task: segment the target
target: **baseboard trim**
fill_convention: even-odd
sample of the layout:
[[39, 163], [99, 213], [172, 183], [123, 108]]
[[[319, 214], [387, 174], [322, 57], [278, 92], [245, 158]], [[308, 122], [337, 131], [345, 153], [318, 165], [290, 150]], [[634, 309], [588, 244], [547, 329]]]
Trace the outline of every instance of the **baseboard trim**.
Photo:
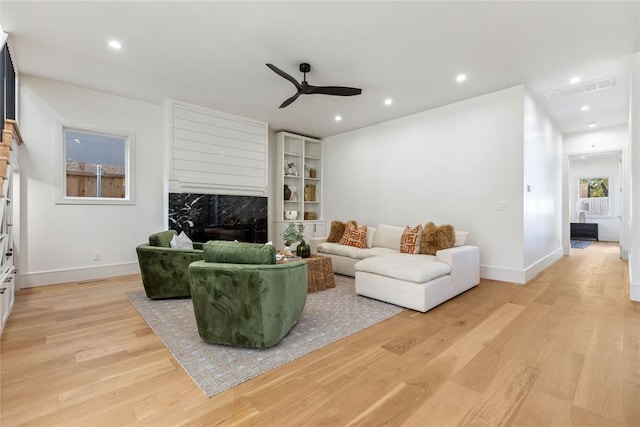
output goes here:
[[519, 284], [525, 284], [525, 275], [523, 270], [512, 269], [500, 267], [481, 265], [480, 268], [480, 278], [485, 279], [494, 280]]
[[95, 266], [33, 272], [19, 273], [17, 279], [18, 289], [82, 281], [93, 280], [140, 273], [138, 262], [131, 262], [129, 263], [123, 263]]
[[630, 300], [640, 302], [640, 284], [630, 284]]
[[480, 277], [486, 279], [495, 280], [520, 284], [525, 284], [531, 280], [545, 269], [563, 257], [563, 248], [559, 247], [550, 254], [525, 269], [514, 269], [499, 267], [483, 265], [480, 266]]
[[559, 247], [551, 253], [541, 259], [525, 269], [525, 283], [527, 283], [539, 274], [544, 270], [563, 257], [563, 248]]

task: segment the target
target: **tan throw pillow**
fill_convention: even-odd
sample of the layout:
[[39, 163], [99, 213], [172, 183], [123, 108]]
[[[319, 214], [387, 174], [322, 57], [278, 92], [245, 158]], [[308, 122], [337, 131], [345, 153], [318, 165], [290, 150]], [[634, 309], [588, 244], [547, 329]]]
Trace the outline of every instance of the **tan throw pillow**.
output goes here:
[[424, 228], [420, 253], [422, 254], [435, 255], [438, 250], [448, 249], [453, 247], [455, 242], [455, 234], [454, 227], [448, 224], [439, 226], [436, 226], [433, 222], [429, 222]]
[[332, 221], [331, 226], [330, 232], [327, 238], [327, 242], [334, 243], [339, 243], [344, 233], [346, 225], [344, 222], [338, 221]]
[[400, 253], [419, 254], [421, 247], [420, 243], [421, 241], [423, 232], [422, 225], [418, 225], [413, 228], [406, 226], [401, 237]]
[[338, 244], [352, 246], [358, 248], [365, 248], [366, 246], [367, 226], [365, 225], [358, 227], [355, 221], [349, 221], [346, 225], [344, 234]]

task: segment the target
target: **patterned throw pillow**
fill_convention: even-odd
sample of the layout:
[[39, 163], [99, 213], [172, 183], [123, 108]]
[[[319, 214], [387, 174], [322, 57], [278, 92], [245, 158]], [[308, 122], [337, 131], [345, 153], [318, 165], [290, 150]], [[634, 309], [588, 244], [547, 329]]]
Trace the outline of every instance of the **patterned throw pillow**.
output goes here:
[[355, 221], [349, 221], [346, 225], [344, 234], [338, 244], [352, 246], [358, 248], [366, 248], [367, 224], [357, 228]]
[[406, 226], [402, 235], [401, 238], [400, 252], [403, 253], [415, 254], [419, 254], [421, 246], [420, 244], [422, 237], [423, 232], [422, 225], [418, 225], [413, 228]]
[[337, 221], [332, 221], [331, 226], [330, 232], [327, 238], [327, 242], [334, 243], [339, 243], [344, 233], [346, 226], [345, 222]]
[[436, 255], [437, 251], [454, 247], [455, 239], [455, 234], [454, 227], [448, 224], [446, 225], [436, 226], [433, 222], [429, 222], [424, 228], [420, 253], [430, 255]]

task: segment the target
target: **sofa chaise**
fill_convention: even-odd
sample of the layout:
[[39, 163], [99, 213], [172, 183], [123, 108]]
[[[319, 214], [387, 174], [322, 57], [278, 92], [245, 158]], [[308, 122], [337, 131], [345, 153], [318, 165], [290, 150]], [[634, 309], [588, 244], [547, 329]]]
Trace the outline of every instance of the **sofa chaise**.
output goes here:
[[326, 242], [326, 238], [315, 238], [310, 241], [312, 252], [332, 258], [334, 273], [355, 277], [356, 294], [387, 302], [415, 310], [425, 312], [447, 300], [479, 284], [479, 247], [464, 244], [469, 233], [456, 231], [456, 245], [452, 248], [437, 251], [435, 255], [400, 253], [400, 246], [404, 227], [382, 224], [375, 228], [367, 227], [367, 248], [359, 248]]

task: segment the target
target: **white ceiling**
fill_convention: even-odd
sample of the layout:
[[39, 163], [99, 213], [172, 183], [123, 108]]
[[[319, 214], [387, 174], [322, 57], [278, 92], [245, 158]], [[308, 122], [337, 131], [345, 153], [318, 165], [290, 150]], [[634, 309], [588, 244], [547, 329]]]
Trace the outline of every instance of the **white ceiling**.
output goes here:
[[[284, 129], [318, 137], [328, 136], [521, 84], [529, 87], [563, 132], [585, 131], [587, 123], [594, 120], [599, 128], [627, 122], [629, 97], [629, 55], [639, 50], [640, 2], [415, 2], [184, 2], [116, 1], [112, 2], [0, 1], [0, 26], [7, 33], [18, 71], [156, 103], [172, 98], [267, 122], [274, 131]], [[303, 96], [285, 109], [277, 109], [281, 102], [295, 93], [293, 85], [270, 71], [264, 63], [271, 63], [302, 81], [297, 64], [309, 61], [313, 70], [306, 76], [310, 84], [362, 87], [363, 95], [351, 97], [315, 95]], [[580, 76], [585, 82], [611, 75], [616, 75], [616, 87], [554, 101], [544, 101], [543, 93], [567, 86], [569, 77]], [[106, 44], [111, 37], [121, 41], [123, 48], [115, 53]], [[462, 71], [469, 76], [464, 84], [455, 83], [455, 76]], [[382, 105], [386, 96], [395, 99], [391, 108]], [[344, 117], [340, 124], [332, 120], [336, 113]], [[579, 111], [583, 104], [591, 105], [590, 112]]]

